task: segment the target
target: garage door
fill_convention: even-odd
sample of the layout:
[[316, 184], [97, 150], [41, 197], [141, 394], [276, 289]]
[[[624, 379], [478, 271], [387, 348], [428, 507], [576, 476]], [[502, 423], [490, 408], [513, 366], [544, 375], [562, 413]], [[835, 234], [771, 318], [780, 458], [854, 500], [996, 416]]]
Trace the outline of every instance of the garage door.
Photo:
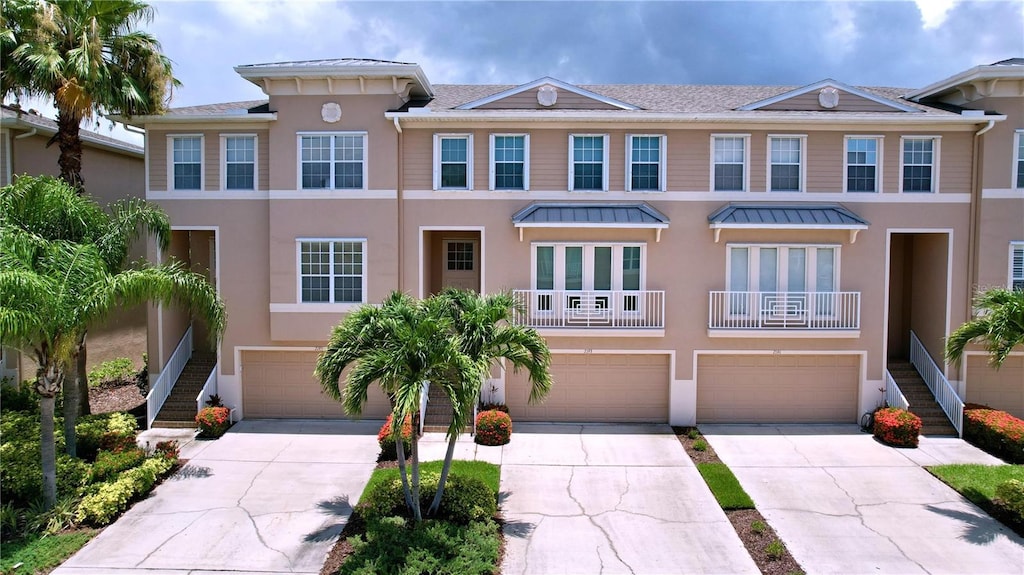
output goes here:
[[[341, 404], [323, 393], [320, 385], [313, 375], [318, 352], [252, 351], [242, 351], [242, 384], [244, 416], [248, 418], [342, 418], [346, 417]], [[371, 390], [363, 412], [362, 418], [383, 419], [390, 411], [387, 399], [375, 385]]]
[[858, 406], [859, 356], [845, 355], [826, 356], [810, 355], [701, 355], [698, 360], [697, 381], [697, 423], [752, 423], [857, 422]]
[[553, 382], [551, 391], [544, 403], [534, 406], [527, 404], [530, 386], [525, 372], [506, 374], [506, 400], [515, 421], [598, 422], [667, 422], [669, 406], [669, 356], [662, 355], [552, 354], [551, 374]]
[[1019, 418], [1024, 418], [1024, 356], [1008, 356], [998, 371], [988, 366], [988, 355], [971, 355], [966, 358], [967, 369], [966, 374], [967, 385], [966, 390], [967, 401], [987, 405], [996, 409], [1006, 411]]

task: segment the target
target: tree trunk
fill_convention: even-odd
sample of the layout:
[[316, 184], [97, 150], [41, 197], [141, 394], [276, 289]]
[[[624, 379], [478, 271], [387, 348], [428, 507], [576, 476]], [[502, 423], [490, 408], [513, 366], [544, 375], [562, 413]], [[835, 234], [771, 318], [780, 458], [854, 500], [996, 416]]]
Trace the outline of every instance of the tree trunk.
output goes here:
[[54, 438], [54, 412], [55, 400], [53, 396], [43, 396], [40, 401], [41, 415], [41, 461], [43, 480], [43, 493], [46, 510], [52, 509], [56, 500], [56, 454]]
[[406, 469], [406, 458], [404, 448], [404, 443], [401, 438], [401, 431], [396, 441], [396, 453], [401, 482], [407, 507], [411, 510], [413, 507], [410, 487]]
[[76, 366], [77, 361], [69, 362], [68, 369], [63, 379], [63, 415], [64, 435], [66, 447], [66, 453], [72, 457], [77, 457], [76, 446], [76, 435], [75, 426], [77, 421], [78, 413], [79, 391], [76, 374], [77, 370]]
[[457, 435], [450, 438], [439, 480], [437, 490], [430, 506], [427, 512], [428, 515], [432, 515], [438, 511], [443, 495], [447, 479], [451, 466], [458, 436]]
[[415, 523], [422, 523], [422, 515], [420, 503], [420, 486], [419, 463], [418, 447], [419, 435], [415, 430], [419, 427], [415, 417], [413, 420], [414, 429], [411, 440], [412, 466], [411, 472], [412, 476], [411, 485], [411, 493], [413, 501], [413, 512]]
[[80, 194], [84, 193], [84, 181], [81, 174], [82, 164], [82, 143], [79, 135], [81, 116], [69, 110], [63, 110], [58, 103], [58, 110], [57, 121], [58, 125], [57, 140], [60, 152], [58, 163], [60, 170], [60, 177], [71, 186]]
[[89, 384], [87, 366], [87, 351], [86, 334], [83, 334], [78, 347], [77, 369], [78, 375], [78, 416], [91, 415], [91, 407], [89, 397]]

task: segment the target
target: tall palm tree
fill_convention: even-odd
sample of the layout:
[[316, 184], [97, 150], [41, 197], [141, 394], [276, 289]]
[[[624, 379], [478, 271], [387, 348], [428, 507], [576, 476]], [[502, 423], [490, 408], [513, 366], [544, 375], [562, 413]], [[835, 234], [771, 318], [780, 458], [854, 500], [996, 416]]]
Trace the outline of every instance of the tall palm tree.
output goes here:
[[79, 131], [82, 120], [96, 114], [118, 113], [127, 116], [160, 113], [178, 81], [174, 79], [170, 60], [161, 53], [160, 43], [150, 34], [136, 29], [152, 20], [155, 11], [147, 4], [134, 0], [4, 0], [0, 14], [0, 94], [5, 97], [12, 94], [51, 98], [57, 110], [58, 130], [54, 137], [60, 149], [59, 164], [61, 177], [80, 192], [85, 189], [81, 169], [82, 146]]
[[545, 341], [535, 330], [511, 323], [515, 300], [509, 293], [503, 293], [484, 296], [472, 291], [448, 288], [435, 297], [441, 302], [441, 311], [449, 317], [451, 331], [461, 350], [476, 366], [482, 377], [471, 380], [453, 378], [442, 387], [448, 392], [453, 408], [452, 422], [447, 431], [449, 441], [437, 490], [428, 512], [433, 513], [439, 508], [453, 457], [457, 439], [472, 419], [474, 406], [478, 401], [483, 381], [498, 360], [503, 359], [510, 363], [514, 372], [525, 369], [531, 384], [529, 403], [538, 403], [550, 392], [550, 354]]
[[[349, 315], [332, 332], [328, 345], [318, 359], [315, 374], [327, 394], [342, 401], [347, 414], [360, 415], [368, 397], [368, 388], [377, 383], [391, 400], [393, 425], [400, 475], [406, 502], [417, 522], [421, 521], [418, 448], [418, 434], [414, 431], [411, 443], [411, 470], [407, 473], [400, 424], [408, 416], [412, 417], [416, 429], [421, 396], [425, 380], [439, 386], [455, 380], [465, 385], [482, 377], [479, 365], [462, 352], [458, 338], [452, 336], [449, 317], [440, 310], [440, 300], [417, 300], [395, 291], [378, 306], [363, 306]], [[339, 384], [342, 374], [351, 366], [342, 389]]]
[[995, 288], [977, 293], [975, 297], [974, 306], [978, 311], [975, 318], [963, 324], [950, 335], [946, 343], [945, 354], [948, 361], [960, 364], [966, 346], [972, 342], [981, 343], [989, 354], [991, 365], [997, 369], [1001, 366], [1014, 348], [1024, 344], [1024, 290], [1016, 289]]
[[[108, 269], [115, 272], [125, 269], [131, 244], [145, 231], [152, 235], [163, 250], [169, 246], [171, 231], [169, 219], [163, 211], [141, 199], [126, 199], [113, 203], [107, 212], [96, 202], [87, 196], [80, 196], [65, 183], [45, 177], [21, 177], [11, 185], [0, 191], [0, 225], [9, 225], [40, 236], [46, 239], [95, 244]], [[90, 414], [87, 367], [87, 329], [81, 333], [75, 354], [77, 377], [65, 380], [67, 386], [77, 384], [77, 390], [66, 390], [64, 403], [65, 434], [73, 433], [75, 416]]]

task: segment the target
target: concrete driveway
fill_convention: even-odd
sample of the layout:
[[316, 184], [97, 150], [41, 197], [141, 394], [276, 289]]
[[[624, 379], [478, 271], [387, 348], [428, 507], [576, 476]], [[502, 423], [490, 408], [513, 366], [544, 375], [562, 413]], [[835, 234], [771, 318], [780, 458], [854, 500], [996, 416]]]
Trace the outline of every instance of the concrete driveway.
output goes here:
[[591, 574], [598, 573], [760, 573], [668, 425], [573, 425], [516, 423], [513, 440], [502, 452], [501, 487], [506, 528], [506, 552], [502, 568], [503, 575], [567, 573]]
[[195, 442], [181, 453], [190, 463], [156, 489], [150, 497], [135, 506], [53, 573], [57, 575], [90, 575], [144, 572], [153, 575], [216, 573], [318, 573], [373, 470], [378, 450], [376, 435], [382, 422], [272, 421], [248, 420], [236, 424], [226, 435], [215, 441]]
[[1024, 573], [1024, 541], [919, 466], [946, 463], [1002, 463], [956, 438], [922, 438], [919, 449], [896, 449], [882, 445], [855, 426], [768, 426], [703, 425], [699, 427], [722, 460], [729, 466], [796, 559], [808, 573], [870, 573], [874, 574], [949, 573]]

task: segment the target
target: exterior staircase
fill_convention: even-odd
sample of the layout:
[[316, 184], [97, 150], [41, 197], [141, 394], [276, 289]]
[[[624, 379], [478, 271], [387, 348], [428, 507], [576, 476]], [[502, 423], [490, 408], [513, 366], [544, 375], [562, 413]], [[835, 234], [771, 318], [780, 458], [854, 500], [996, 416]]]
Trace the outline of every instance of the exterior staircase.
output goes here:
[[452, 420], [452, 405], [449, 399], [440, 386], [431, 386], [428, 393], [428, 401], [423, 423], [423, 428], [424, 432], [446, 432]]
[[195, 417], [197, 413], [196, 397], [202, 390], [209, 376], [216, 364], [216, 354], [208, 352], [193, 352], [192, 357], [185, 366], [179, 378], [158, 414], [151, 427], [156, 428], [196, 428]]
[[957, 436], [958, 434], [932, 393], [913, 365], [908, 361], [889, 360], [887, 368], [910, 405], [909, 411], [918, 416], [922, 422], [922, 428], [920, 434], [926, 436]]

